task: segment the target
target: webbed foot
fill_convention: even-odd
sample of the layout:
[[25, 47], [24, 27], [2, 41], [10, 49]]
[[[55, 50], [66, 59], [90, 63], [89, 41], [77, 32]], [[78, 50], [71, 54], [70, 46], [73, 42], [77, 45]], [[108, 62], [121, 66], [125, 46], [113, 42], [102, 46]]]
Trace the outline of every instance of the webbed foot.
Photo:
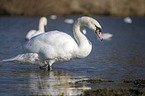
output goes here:
[[40, 69], [45, 69], [49, 71], [53, 70], [52, 69], [52, 67], [48, 65], [43, 65], [45, 66], [40, 66]]
[[43, 65], [45, 66], [40, 66], [40, 69], [47, 69], [48, 65]]

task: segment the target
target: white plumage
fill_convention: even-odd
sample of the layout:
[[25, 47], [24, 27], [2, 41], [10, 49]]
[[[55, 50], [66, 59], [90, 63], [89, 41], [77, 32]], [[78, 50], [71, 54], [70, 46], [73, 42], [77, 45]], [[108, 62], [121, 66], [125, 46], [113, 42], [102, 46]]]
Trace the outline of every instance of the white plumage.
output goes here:
[[45, 17], [41, 17], [39, 23], [39, 30], [30, 30], [27, 34], [25, 38], [25, 40], [28, 40], [37, 35], [41, 34], [45, 32], [45, 27], [47, 27], [47, 18]]
[[65, 19], [64, 22], [68, 24], [70, 24], [74, 23], [74, 20], [72, 19]]
[[132, 23], [132, 19], [129, 17], [125, 17], [124, 20], [125, 23], [130, 23], [131, 24]]
[[101, 25], [94, 19], [90, 17], [80, 17], [74, 25], [73, 31], [74, 37], [74, 38], [67, 34], [67, 33], [59, 31], [50, 31], [39, 35], [34, 37], [28, 41], [26, 42], [17, 49], [19, 52], [20, 53], [16, 56], [9, 59], [3, 60], [4, 61], [17, 62], [27, 64], [29, 63], [34, 64], [40, 66], [44, 66], [46, 67], [48, 65], [51, 71], [51, 65], [54, 63], [68, 61], [72, 59], [81, 58], [83, 58], [89, 55], [92, 49], [92, 45], [85, 35], [82, 32], [81, 28], [82, 26], [86, 26], [97, 33], [98, 37], [102, 40], [101, 33]]

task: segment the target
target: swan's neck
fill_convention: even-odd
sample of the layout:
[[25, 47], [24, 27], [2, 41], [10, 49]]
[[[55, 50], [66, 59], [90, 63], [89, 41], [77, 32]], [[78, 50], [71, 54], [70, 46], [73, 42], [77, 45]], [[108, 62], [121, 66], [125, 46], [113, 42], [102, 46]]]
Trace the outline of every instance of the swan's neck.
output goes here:
[[83, 57], [81, 58], [88, 56], [90, 53], [92, 49], [92, 44], [91, 43], [84, 34], [83, 35], [81, 28], [82, 30], [83, 24], [80, 24], [80, 22], [76, 22], [74, 26], [73, 33], [75, 39], [78, 46], [78, 55], [81, 57], [79, 58]]
[[40, 20], [39, 27], [39, 31], [44, 32], [45, 32], [44, 26], [45, 26], [43, 22], [41, 21]]

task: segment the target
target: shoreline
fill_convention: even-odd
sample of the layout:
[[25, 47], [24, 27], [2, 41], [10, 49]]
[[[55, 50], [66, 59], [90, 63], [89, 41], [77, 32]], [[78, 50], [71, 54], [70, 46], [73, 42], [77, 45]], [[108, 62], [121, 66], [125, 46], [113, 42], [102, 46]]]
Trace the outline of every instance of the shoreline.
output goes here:
[[[56, 0], [40, 0], [42, 1], [36, 0], [23, 0], [0, 0], [0, 14], [1, 16], [5, 15], [10, 16], [22, 16], [37, 17], [44, 16], [57, 15], [58, 17], [79, 16], [85, 15], [90, 16], [130, 16], [145, 17], [145, 1], [143, 0], [132, 0], [130, 3], [130, 0], [123, 0], [119, 1], [113, 0], [110, 1], [106, 0], [94, 0], [90, 1], [86, 0], [81, 1], [79, 0], [63, 0], [59, 2]], [[136, 5], [140, 5], [139, 6], [135, 7]]]

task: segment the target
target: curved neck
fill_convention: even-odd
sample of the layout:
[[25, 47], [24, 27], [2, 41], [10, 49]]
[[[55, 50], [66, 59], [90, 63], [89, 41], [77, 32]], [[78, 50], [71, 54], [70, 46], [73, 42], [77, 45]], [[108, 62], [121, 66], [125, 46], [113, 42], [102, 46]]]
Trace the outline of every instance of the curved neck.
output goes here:
[[87, 38], [82, 32], [81, 28], [84, 26], [85, 26], [85, 24], [81, 24], [81, 22], [77, 22], [74, 24], [73, 33], [74, 37], [78, 46], [78, 52], [79, 50], [78, 54], [79, 53], [78, 55], [82, 55], [82, 57], [85, 57], [89, 55], [92, 49], [92, 44], [91, 43]]
[[39, 31], [44, 32], [45, 32], [44, 26], [45, 26], [44, 22], [40, 21], [39, 26]]

